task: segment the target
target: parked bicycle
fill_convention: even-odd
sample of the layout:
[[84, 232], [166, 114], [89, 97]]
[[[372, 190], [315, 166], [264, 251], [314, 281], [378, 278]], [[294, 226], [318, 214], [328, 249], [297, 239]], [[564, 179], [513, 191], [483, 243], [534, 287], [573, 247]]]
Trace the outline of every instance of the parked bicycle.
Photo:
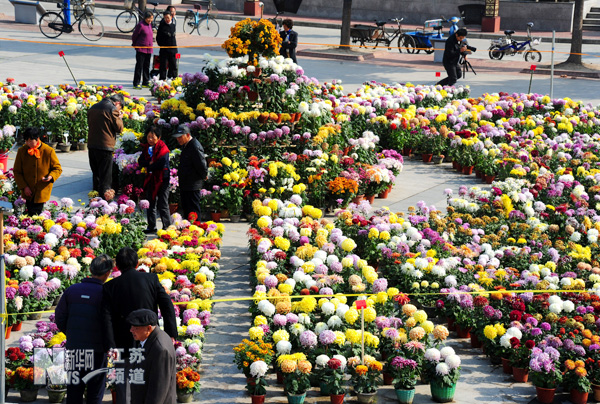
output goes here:
[[216, 37], [219, 32], [219, 24], [213, 16], [217, 11], [215, 5], [212, 0], [203, 3], [207, 8], [205, 13], [201, 15], [202, 5], [200, 4], [194, 4], [194, 10], [187, 10], [184, 20], [183, 27], [184, 33], [191, 34], [196, 30], [198, 35], [211, 36]]
[[511, 38], [515, 31], [511, 30], [504, 30], [505, 37], [503, 38], [492, 40], [489, 48], [489, 58], [495, 60], [501, 60], [504, 55], [514, 56], [516, 54], [524, 53], [524, 57], [525, 61], [540, 62], [542, 58], [541, 53], [531, 45], [538, 45], [541, 41], [538, 39], [532, 39], [531, 30], [534, 24], [530, 21], [527, 25], [527, 33], [528, 39], [525, 41], [519, 42]]
[[366, 43], [373, 43], [375, 44], [373, 48], [377, 48], [380, 43], [385, 45], [390, 51], [392, 42], [398, 38], [398, 42], [397, 43], [399, 51], [402, 52], [402, 28], [401, 23], [404, 18], [395, 18], [388, 21], [396, 23], [396, 27], [393, 31], [387, 30], [385, 28], [386, 21], [382, 21], [374, 20], [375, 25], [362, 25], [358, 24], [353, 26], [350, 33], [353, 43], [359, 43], [359, 47], [366, 47]]
[[[133, 2], [126, 2], [126, 7], [127, 9], [119, 14], [116, 19], [116, 25], [118, 30], [123, 33], [133, 32], [138, 23], [143, 17], [143, 11], [136, 6], [133, 5]], [[162, 11], [156, 10], [159, 3], [153, 2], [146, 3], [152, 5], [154, 8], [150, 10], [153, 15], [153, 20], [151, 24], [153, 29], [157, 29], [163, 18]]]
[[[41, 33], [48, 38], [56, 38], [63, 33], [72, 33], [76, 24], [81, 35], [86, 39], [90, 41], [97, 41], [102, 38], [104, 31], [104, 27], [101, 21], [94, 16], [94, 8], [93, 3], [84, 0], [73, 2], [73, 9], [65, 8], [62, 2], [56, 5], [61, 9], [59, 13], [50, 11], [45, 13], [40, 17], [39, 26]], [[75, 21], [71, 24], [65, 24], [65, 19], [72, 11]], [[61, 16], [61, 12], [65, 17]]]

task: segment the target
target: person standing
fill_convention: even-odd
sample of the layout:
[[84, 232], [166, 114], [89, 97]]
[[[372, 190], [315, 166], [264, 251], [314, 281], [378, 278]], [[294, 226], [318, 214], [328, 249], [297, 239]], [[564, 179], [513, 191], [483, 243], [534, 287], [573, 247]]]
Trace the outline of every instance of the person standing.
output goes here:
[[114, 94], [93, 105], [88, 111], [87, 115], [88, 127], [88, 150], [89, 162], [93, 178], [93, 190], [97, 192], [102, 198], [107, 190], [112, 188], [113, 153], [117, 135], [121, 133], [124, 127], [122, 119], [123, 115], [122, 108], [124, 104], [124, 98], [122, 94]]
[[171, 24], [176, 25], [176, 10], [174, 6], [171, 5], [167, 7], [166, 10], [169, 11], [172, 17], [172, 19]]
[[[157, 313], [159, 308], [163, 319], [165, 332], [173, 339], [177, 337], [177, 327], [174, 309], [171, 299], [159, 281], [156, 273], [147, 273], [135, 271], [139, 260], [136, 251], [129, 247], [122, 247], [116, 255], [116, 265], [121, 275], [107, 282], [103, 289], [103, 322], [107, 344], [107, 348], [117, 348], [122, 350], [121, 357], [125, 362], [119, 365], [125, 368], [126, 382], [130, 367], [127, 361], [130, 349], [135, 346], [133, 337], [126, 319], [129, 314], [138, 309], [147, 309]], [[128, 403], [129, 389], [129, 383], [117, 384], [117, 403], [121, 404]]]
[[163, 19], [160, 23], [157, 31], [156, 42], [161, 47], [159, 51], [160, 66], [159, 71], [159, 78], [164, 81], [167, 77], [172, 79], [177, 77], [177, 64], [176, 55], [178, 51], [176, 47], [177, 46], [176, 35], [176, 25], [172, 23], [172, 15], [169, 10], [165, 10], [163, 14]]
[[203, 148], [199, 141], [191, 136], [189, 128], [185, 125], [179, 125], [176, 132], [173, 136], [177, 141], [182, 151], [180, 157], [180, 162], [178, 172], [183, 174], [178, 176], [180, 191], [180, 202], [184, 218], [188, 220], [190, 212], [195, 212], [200, 219], [201, 214], [200, 199], [200, 191], [203, 187], [204, 180], [208, 177], [208, 169]]
[[[157, 326], [158, 320], [156, 313], [147, 309], [140, 309], [131, 312], [127, 318], [127, 322], [131, 325], [130, 332], [143, 350], [142, 355], [144, 359], [140, 361], [138, 369], [143, 370], [143, 383], [131, 384], [131, 404], [143, 404], [147, 403], [164, 404], [176, 404], [176, 360], [173, 342], [168, 335]], [[132, 368], [136, 368], [137, 364], [132, 364]]]
[[[103, 285], [107, 280], [113, 267], [113, 261], [106, 253], [94, 258], [90, 266], [91, 276], [67, 288], [60, 299], [55, 311], [55, 321], [58, 328], [67, 336], [66, 349], [70, 351], [93, 351], [93, 368], [80, 371], [78, 375], [82, 378], [92, 371], [106, 366], [106, 357], [105, 342], [103, 338], [102, 315], [102, 305]], [[102, 404], [105, 387], [105, 372], [93, 377], [87, 383], [67, 384], [67, 404], [78, 404], [83, 403], [84, 390], [87, 386], [87, 404]]]
[[279, 33], [282, 39], [281, 50], [281, 55], [287, 58], [291, 58], [295, 64], [297, 63], [296, 54], [296, 49], [298, 41], [298, 33], [292, 30], [293, 26], [293, 21], [290, 19], [284, 19], [282, 23], [284, 29]]
[[153, 14], [149, 11], [145, 11], [142, 19], [135, 28], [132, 35], [132, 46], [136, 47], [136, 61], [134, 73], [133, 84], [134, 89], [140, 89], [142, 86], [147, 87], [149, 86], [149, 79], [150, 65], [153, 52], [153, 32], [151, 24], [153, 19]]
[[54, 182], [59, 178], [62, 172], [62, 168], [54, 149], [40, 141], [40, 130], [37, 128], [27, 128], [24, 132], [23, 137], [25, 144], [18, 150], [13, 169], [15, 182], [26, 202], [27, 213], [31, 216], [38, 215], [42, 212], [44, 205], [50, 198]]
[[467, 52], [467, 46], [462, 43], [467, 35], [467, 30], [464, 28], [460, 28], [445, 41], [445, 48], [443, 56], [443, 65], [448, 75], [449, 76], [435, 84], [437, 85], [450, 86], [455, 84], [462, 76], [461, 68], [459, 61], [462, 53]]
[[168, 199], [169, 193], [170, 178], [169, 163], [169, 150], [165, 143], [161, 139], [161, 128], [153, 125], [146, 130], [146, 137], [147, 143], [142, 144], [142, 153], [138, 160], [138, 164], [146, 169], [144, 184], [144, 188], [146, 191], [146, 197], [150, 204], [147, 213], [148, 226], [145, 233], [156, 233], [156, 210], [158, 210], [162, 223], [162, 228], [165, 229], [170, 225], [170, 216]]

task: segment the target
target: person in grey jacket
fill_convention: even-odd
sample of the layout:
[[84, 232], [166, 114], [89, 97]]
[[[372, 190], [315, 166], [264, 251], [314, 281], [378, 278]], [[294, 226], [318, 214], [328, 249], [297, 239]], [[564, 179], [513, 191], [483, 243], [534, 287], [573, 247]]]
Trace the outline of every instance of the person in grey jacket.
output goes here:
[[127, 318], [127, 322], [131, 325], [130, 330], [141, 351], [141, 355], [133, 354], [136, 359], [131, 365], [133, 372], [138, 374], [137, 382], [131, 384], [131, 404], [176, 404], [176, 360], [174, 346], [170, 337], [157, 326], [158, 320], [157, 314], [151, 310], [145, 309], [132, 311]]
[[192, 137], [190, 133], [190, 129], [185, 125], [179, 125], [176, 132], [173, 136], [177, 141], [181, 148], [181, 152], [178, 173], [184, 173], [184, 175], [179, 175], [180, 201], [182, 211], [185, 219], [189, 218], [190, 213], [195, 212], [199, 219], [201, 214], [200, 199], [200, 192], [207, 177], [208, 173], [208, 169], [203, 147], [197, 139]]
[[67, 404], [73, 404], [83, 403], [84, 390], [87, 384], [87, 404], [102, 404], [105, 387], [105, 373], [94, 376], [86, 384], [80, 379], [93, 370], [99, 369], [105, 366], [106, 358], [103, 324], [102, 307], [103, 285], [107, 280], [113, 267], [113, 260], [105, 253], [95, 258], [90, 265], [91, 277], [83, 279], [81, 283], [74, 284], [65, 290], [55, 310], [55, 320], [59, 330], [65, 333], [67, 338], [66, 350], [93, 350], [93, 368], [79, 371], [80, 380], [78, 384], [71, 383], [67, 385]]

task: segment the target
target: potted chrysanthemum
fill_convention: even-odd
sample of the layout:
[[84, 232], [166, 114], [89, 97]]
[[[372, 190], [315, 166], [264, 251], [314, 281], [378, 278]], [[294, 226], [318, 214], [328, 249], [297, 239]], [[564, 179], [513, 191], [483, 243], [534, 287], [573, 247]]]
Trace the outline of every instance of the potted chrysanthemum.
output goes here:
[[365, 355], [364, 359], [364, 363], [357, 357], [350, 358], [348, 362], [351, 375], [351, 383], [357, 395], [358, 402], [368, 404], [377, 402], [377, 394], [378, 386], [382, 384], [382, 380], [381, 375], [383, 367], [381, 363], [368, 355]]
[[393, 384], [399, 402], [405, 404], [411, 404], [414, 398], [415, 392], [415, 387], [418, 373], [418, 366], [417, 361], [400, 356], [396, 356], [389, 362], [388, 369], [393, 378]]
[[460, 358], [451, 347], [445, 347], [440, 350], [433, 348], [428, 349], [425, 353], [425, 359], [424, 364], [425, 370], [430, 381], [430, 387], [433, 400], [441, 403], [453, 401], [457, 382], [460, 376], [460, 368], [461, 362]]
[[343, 403], [345, 394], [346, 393], [345, 371], [347, 362], [345, 357], [341, 355], [335, 355], [330, 359], [329, 359], [326, 365], [325, 372], [323, 379], [324, 383], [326, 383], [329, 389], [330, 400], [332, 404], [339, 404]]
[[267, 382], [265, 376], [268, 370], [268, 365], [263, 360], [259, 360], [254, 362], [250, 366], [250, 371], [251, 379], [247, 379], [247, 384], [246, 388], [251, 396], [252, 404], [260, 404], [264, 403], [265, 399]]
[[292, 359], [284, 359], [281, 363], [280, 367], [284, 377], [284, 384], [287, 394], [289, 404], [302, 404], [306, 396], [306, 392], [310, 389], [310, 381], [309, 377], [312, 369], [312, 365], [309, 361], [302, 359], [296, 361]]
[[556, 388], [562, 381], [562, 373], [557, 366], [560, 355], [558, 350], [549, 346], [547, 346], [542, 349], [538, 348], [533, 348], [531, 352], [529, 379], [536, 387], [537, 399], [540, 403], [549, 404], [553, 403]]

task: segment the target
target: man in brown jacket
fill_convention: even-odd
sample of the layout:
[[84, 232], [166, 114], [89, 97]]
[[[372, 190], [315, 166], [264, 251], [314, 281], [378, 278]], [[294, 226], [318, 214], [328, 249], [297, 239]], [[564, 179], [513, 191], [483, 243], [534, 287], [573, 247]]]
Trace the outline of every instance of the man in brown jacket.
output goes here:
[[17, 185], [23, 196], [26, 201], [27, 212], [30, 216], [41, 214], [45, 202], [49, 200], [51, 195], [53, 184], [60, 176], [62, 172], [62, 168], [55, 152], [53, 148], [41, 142], [39, 129], [35, 128], [27, 128], [24, 132], [23, 137], [26, 144], [18, 150], [14, 165], [14, 177]]
[[87, 117], [88, 121], [88, 139], [89, 161], [93, 176], [93, 189], [98, 192], [102, 198], [105, 192], [112, 187], [112, 177], [113, 153], [117, 135], [123, 131], [122, 108], [124, 104], [124, 97], [120, 94], [115, 94], [93, 105], [88, 111]]

